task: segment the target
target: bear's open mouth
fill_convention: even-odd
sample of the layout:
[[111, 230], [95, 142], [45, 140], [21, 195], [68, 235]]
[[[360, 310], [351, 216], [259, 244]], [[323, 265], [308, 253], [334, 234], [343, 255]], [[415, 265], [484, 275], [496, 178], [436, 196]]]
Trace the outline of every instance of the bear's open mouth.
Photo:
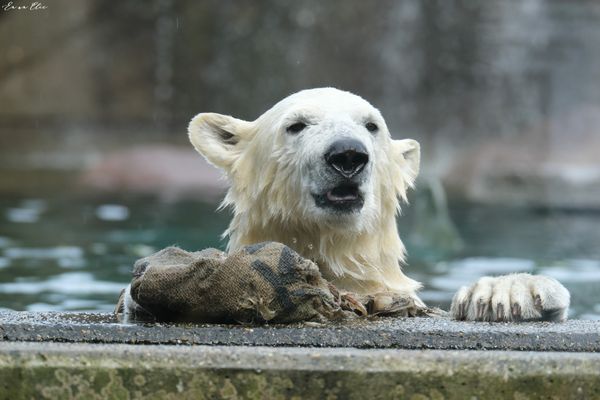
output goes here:
[[357, 184], [349, 183], [344, 183], [322, 194], [313, 194], [313, 197], [317, 206], [324, 208], [331, 208], [337, 211], [348, 212], [360, 210], [362, 207], [364, 202], [361, 193]]
[[359, 196], [358, 187], [354, 185], [341, 185], [327, 192], [326, 195], [328, 200], [334, 202], [340, 202], [353, 201], [357, 200]]

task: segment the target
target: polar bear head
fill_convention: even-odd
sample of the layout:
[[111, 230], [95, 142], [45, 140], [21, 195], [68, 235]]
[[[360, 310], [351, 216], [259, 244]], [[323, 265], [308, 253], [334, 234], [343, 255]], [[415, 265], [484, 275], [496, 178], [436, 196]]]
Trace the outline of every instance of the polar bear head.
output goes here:
[[319, 264], [325, 276], [348, 290], [367, 292], [386, 288], [398, 291], [413, 290], [419, 285], [403, 276], [398, 265], [404, 256], [404, 248], [397, 232], [395, 219], [401, 200], [406, 200], [407, 189], [413, 185], [419, 169], [419, 144], [412, 139], [393, 140], [379, 111], [360, 96], [332, 88], [318, 88], [298, 92], [282, 100], [254, 121], [245, 121], [229, 116], [211, 113], [201, 113], [192, 119], [188, 131], [192, 144], [208, 161], [226, 172], [231, 186], [222, 205], [232, 207], [234, 215], [228, 230], [230, 251], [247, 244], [270, 240], [282, 242]]

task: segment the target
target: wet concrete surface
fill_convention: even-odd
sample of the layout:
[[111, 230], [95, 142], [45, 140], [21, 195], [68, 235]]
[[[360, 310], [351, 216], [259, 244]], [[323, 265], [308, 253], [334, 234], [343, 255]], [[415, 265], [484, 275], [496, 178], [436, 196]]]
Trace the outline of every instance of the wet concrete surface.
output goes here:
[[0, 338], [4, 341], [93, 343], [156, 344], [293, 347], [349, 347], [367, 349], [428, 349], [451, 350], [513, 350], [579, 352], [600, 352], [600, 321], [571, 320], [563, 323], [472, 323], [430, 318], [383, 318], [325, 325], [304, 324], [277, 326], [201, 325], [184, 324], [120, 323], [113, 314], [105, 313], [14, 312], [0, 312]]

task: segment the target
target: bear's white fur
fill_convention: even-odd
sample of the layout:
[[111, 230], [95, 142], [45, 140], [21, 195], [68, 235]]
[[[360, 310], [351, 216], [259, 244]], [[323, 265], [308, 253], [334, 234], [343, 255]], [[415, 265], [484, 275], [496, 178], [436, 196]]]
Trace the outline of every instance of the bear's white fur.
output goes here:
[[[242, 246], [264, 241], [282, 242], [318, 264], [324, 276], [341, 289], [364, 294], [388, 291], [414, 298], [418, 305], [423, 305], [416, 293], [421, 284], [403, 275], [400, 266], [405, 256], [405, 248], [398, 234], [396, 220], [402, 201], [406, 201], [407, 190], [413, 186], [419, 169], [420, 148], [417, 142], [411, 139], [393, 140], [379, 111], [359, 96], [332, 88], [321, 88], [301, 91], [282, 100], [254, 121], [245, 121], [229, 116], [212, 113], [200, 113], [192, 119], [188, 131], [192, 144], [208, 161], [226, 172], [231, 184], [222, 206], [232, 206], [234, 216], [226, 233], [229, 237], [228, 250], [236, 250]], [[333, 143], [343, 139], [362, 143], [368, 159], [357, 182], [361, 207], [348, 212], [319, 206], [316, 195], [332, 198], [331, 189], [339, 180], [325, 160]], [[474, 292], [465, 290], [458, 300], [465, 301], [465, 296]], [[301, 122], [303, 128], [295, 133], [293, 125]]]

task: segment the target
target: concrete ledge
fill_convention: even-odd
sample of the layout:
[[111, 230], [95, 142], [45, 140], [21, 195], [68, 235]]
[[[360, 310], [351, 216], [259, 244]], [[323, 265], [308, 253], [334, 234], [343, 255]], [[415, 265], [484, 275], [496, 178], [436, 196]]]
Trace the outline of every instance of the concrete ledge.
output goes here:
[[414, 318], [401, 319], [387, 318], [334, 325], [309, 325], [245, 327], [241, 326], [205, 325], [121, 324], [109, 313], [58, 313], [0, 312], [0, 338], [5, 341], [70, 342], [101, 343], [210, 345], [300, 347], [346, 347], [372, 349], [376, 348], [490, 350], [560, 351], [577, 352], [600, 352], [600, 322], [575, 320], [564, 323], [467, 323], [442, 319]]
[[407, 398], [416, 400], [429, 399], [501, 398], [520, 399], [538, 398], [573, 399], [600, 398], [600, 352], [600, 322], [572, 320], [564, 324], [541, 323], [508, 324], [468, 323], [437, 319], [380, 319], [333, 325], [310, 325], [250, 327], [217, 325], [120, 324], [110, 313], [54, 313], [0, 312], [0, 399], [54, 398], [193, 399], [388, 399]]
[[590, 399], [600, 397], [600, 354], [551, 352], [402, 350], [318, 349], [221, 346], [177, 346], [155, 345], [141, 346], [118, 344], [31, 343], [3, 342], [0, 347], [0, 399], [50, 398], [59, 399], [75, 398], [238, 399], [276, 399], [291, 398], [314, 399], [441, 399], [502, 398], [519, 399], [542, 398], [565, 399]]

